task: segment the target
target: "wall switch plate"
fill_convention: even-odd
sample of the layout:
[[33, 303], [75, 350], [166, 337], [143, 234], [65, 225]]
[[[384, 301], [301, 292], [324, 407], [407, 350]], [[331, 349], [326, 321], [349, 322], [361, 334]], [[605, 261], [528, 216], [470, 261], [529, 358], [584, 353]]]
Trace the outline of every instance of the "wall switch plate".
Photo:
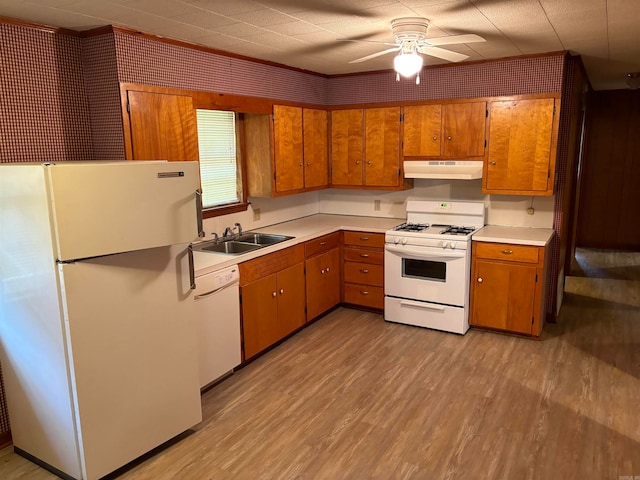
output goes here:
[[260, 208], [256, 208], [254, 209], [253, 210], [253, 221], [258, 221], [260, 220], [261, 212]]
[[378, 199], [374, 200], [374, 210], [376, 211], [380, 211], [380, 204], [381, 204], [380, 200], [376, 200]]

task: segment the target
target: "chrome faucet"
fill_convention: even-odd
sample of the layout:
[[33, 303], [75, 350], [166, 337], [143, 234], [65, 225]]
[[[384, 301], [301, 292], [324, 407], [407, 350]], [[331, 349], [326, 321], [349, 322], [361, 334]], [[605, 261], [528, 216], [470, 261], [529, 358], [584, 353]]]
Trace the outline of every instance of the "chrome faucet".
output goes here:
[[237, 223], [234, 224], [234, 228], [237, 228], [238, 234], [238, 236], [242, 235], [242, 228], [241, 224], [237, 222]]
[[231, 227], [226, 227], [223, 234], [223, 238], [232, 237], [233, 237], [233, 232]]

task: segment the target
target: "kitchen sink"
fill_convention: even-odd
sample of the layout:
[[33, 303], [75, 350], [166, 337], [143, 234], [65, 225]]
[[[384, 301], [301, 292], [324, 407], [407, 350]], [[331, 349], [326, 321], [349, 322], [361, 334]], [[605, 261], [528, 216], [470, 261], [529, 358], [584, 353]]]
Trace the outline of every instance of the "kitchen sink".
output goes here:
[[289, 236], [271, 234], [253, 233], [247, 233], [237, 237], [212, 241], [208, 241], [193, 245], [193, 249], [198, 251], [236, 255], [248, 252], [262, 248], [294, 238]]
[[239, 236], [235, 241], [252, 243], [264, 246], [272, 245], [293, 238], [288, 236], [280, 235], [269, 234], [255, 233], [249, 233]]

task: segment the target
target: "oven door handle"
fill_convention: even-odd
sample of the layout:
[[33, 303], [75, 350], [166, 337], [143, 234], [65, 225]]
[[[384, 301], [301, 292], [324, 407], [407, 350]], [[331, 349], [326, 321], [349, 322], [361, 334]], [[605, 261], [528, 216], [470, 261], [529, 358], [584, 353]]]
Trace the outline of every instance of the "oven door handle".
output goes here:
[[437, 311], [444, 312], [446, 307], [440, 305], [436, 305], [423, 302], [414, 301], [403, 299], [399, 301], [401, 306], [407, 306], [416, 307], [424, 309]]
[[413, 248], [404, 246], [400, 247], [393, 245], [386, 245], [385, 249], [391, 253], [398, 254], [402, 256], [414, 259], [438, 261], [463, 258], [465, 257], [467, 251], [461, 250], [439, 249], [432, 247]]

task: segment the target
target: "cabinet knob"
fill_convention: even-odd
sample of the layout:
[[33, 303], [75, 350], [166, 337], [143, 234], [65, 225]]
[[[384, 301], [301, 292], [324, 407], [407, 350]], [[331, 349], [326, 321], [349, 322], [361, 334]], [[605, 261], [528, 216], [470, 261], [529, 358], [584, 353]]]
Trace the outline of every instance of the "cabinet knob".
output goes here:
[[508, 255], [512, 254], [514, 252], [511, 250], [504, 249], [500, 251], [502, 252], [501, 253]]
[[303, 167], [303, 162], [300, 162], [299, 165], [301, 167]]
[[327, 273], [330, 271], [330, 268], [328, 267], [325, 269]]
[[325, 241], [323, 241], [319, 243], [321, 244], [319, 245], [323, 246], [327, 244], [327, 242]]
[[370, 273], [369, 272], [369, 270], [367, 269], [360, 269], [360, 272], [364, 274]]
[[496, 165], [496, 161], [494, 160], [495, 161], [490, 161], [491, 166], [492, 165]]
[[367, 161], [367, 165], [371, 165], [373, 163], [371, 161]]
[[282, 290], [281, 288], [279, 293], [282, 295], [284, 292], [283, 288]]
[[478, 283], [483, 283], [483, 279], [480, 277], [478, 277], [477, 280]]
[[272, 293], [272, 297], [276, 297], [277, 293], [275, 291], [273, 292]]
[[452, 139], [452, 137], [451, 136], [447, 136], [447, 140], [451, 141]]
[[357, 165], [361, 164], [360, 163], [360, 161], [358, 160], [354, 163]]
[[432, 138], [433, 141], [437, 141], [438, 137], [434, 135]]
[[325, 269], [322, 269], [321, 272], [321, 274], [324, 274], [325, 273]]
[[361, 291], [359, 292], [363, 295], [367, 295], [370, 293], [367, 291]]
[[312, 163], [308, 162], [307, 161], [306, 166], [310, 166], [311, 164]]

